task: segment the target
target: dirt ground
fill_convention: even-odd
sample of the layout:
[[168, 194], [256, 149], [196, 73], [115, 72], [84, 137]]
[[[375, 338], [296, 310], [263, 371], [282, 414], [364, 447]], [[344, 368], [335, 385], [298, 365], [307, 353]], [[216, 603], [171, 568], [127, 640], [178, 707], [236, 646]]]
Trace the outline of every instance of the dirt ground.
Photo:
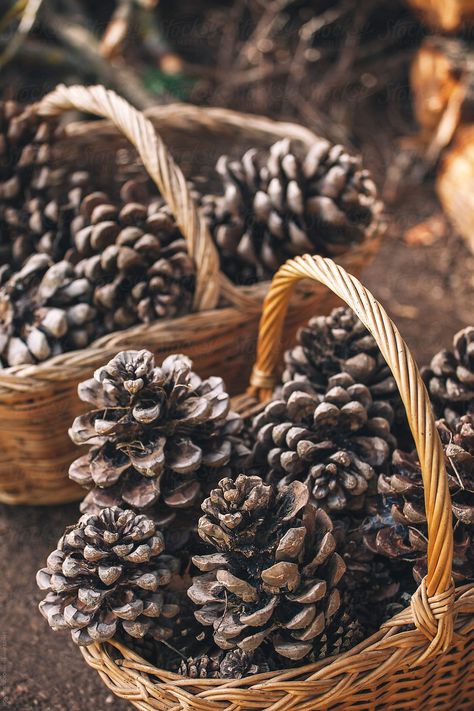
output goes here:
[[[5, 708], [20, 711], [39, 709], [54, 711], [106, 711], [110, 708], [120, 711], [130, 706], [109, 693], [95, 671], [86, 666], [79, 651], [66, 635], [51, 632], [36, 608], [41, 596], [35, 585], [35, 571], [43, 565], [64, 527], [76, 519], [78, 511], [76, 504], [59, 507], [0, 507], [0, 539], [3, 579], [0, 595], [0, 606], [3, 613], [0, 656]], [[449, 345], [453, 334], [461, 327], [473, 321], [474, 272], [473, 261], [460, 240], [449, 233], [430, 246], [407, 247], [401, 239], [405, 220], [399, 220], [386, 237], [379, 255], [365, 274], [364, 281], [387, 307], [421, 364], [440, 347]], [[420, 202], [420, 213], [426, 212], [427, 201]], [[403, 214], [417, 214], [414, 207]]]

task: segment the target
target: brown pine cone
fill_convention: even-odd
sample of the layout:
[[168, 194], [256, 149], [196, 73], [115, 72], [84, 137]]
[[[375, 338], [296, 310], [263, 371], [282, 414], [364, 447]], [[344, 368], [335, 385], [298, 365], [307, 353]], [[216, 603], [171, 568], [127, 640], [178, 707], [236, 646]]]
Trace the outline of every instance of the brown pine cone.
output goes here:
[[270, 666], [266, 660], [259, 653], [249, 653], [237, 648], [229, 651], [225, 653], [219, 667], [220, 677], [226, 679], [239, 679], [249, 675], [253, 675], [269, 671]]
[[295, 380], [286, 382], [281, 389], [281, 399], [271, 401], [253, 421], [253, 431], [256, 441], [252, 457], [256, 465], [269, 465], [269, 480], [284, 485], [296, 479], [305, 482], [317, 505], [330, 511], [355, 510], [363, 507], [369, 484], [377, 472], [382, 471], [388, 462], [391, 447], [395, 444], [390, 432], [391, 408], [387, 403], [373, 403], [369, 388], [356, 382], [345, 372], [329, 378], [327, 392], [321, 396], [308, 380]]
[[409, 606], [411, 602], [412, 593], [404, 591], [399, 591], [395, 598], [388, 603], [385, 609], [384, 615], [381, 621], [379, 626], [401, 612]]
[[41, 612], [54, 630], [70, 630], [72, 638], [79, 646], [108, 640], [119, 633], [139, 638], [149, 635], [157, 640], [166, 640], [172, 637], [180, 609], [176, 603], [168, 603], [166, 589], [172, 578], [179, 570], [179, 561], [163, 553], [164, 544], [163, 537], [151, 519], [133, 512], [115, 507], [101, 511], [97, 516], [84, 515], [77, 524], [67, 529], [56, 549], [49, 555], [46, 566], [37, 573], [38, 587], [49, 592], [39, 606]]
[[347, 307], [338, 307], [328, 316], [320, 316], [310, 319], [307, 326], [298, 330], [298, 345], [285, 353], [285, 369], [282, 379], [287, 382], [301, 376], [306, 377], [319, 392], [325, 392], [330, 377], [342, 371], [349, 373], [355, 381], [369, 387], [373, 400], [389, 400], [398, 395], [396, 383], [383, 357], [375, 340], [352, 310]]
[[216, 653], [209, 655], [205, 654], [195, 657], [191, 657], [181, 661], [178, 671], [179, 674], [186, 677], [198, 679], [199, 678], [220, 678], [220, 664], [223, 657], [224, 656], [222, 650], [218, 650]]
[[344, 604], [343, 608], [357, 624], [353, 629], [360, 628], [367, 637], [378, 629], [382, 620], [386, 618], [386, 608], [396, 597], [400, 590], [401, 571], [394, 569], [392, 562], [370, 550], [365, 543], [364, 536], [364, 528], [360, 520], [340, 519], [334, 523], [334, 535], [337, 545], [337, 549], [343, 559], [346, 566], [346, 573], [341, 583]]
[[91, 294], [91, 286], [87, 279], [79, 277], [70, 263], [63, 261], [53, 264], [49, 257], [43, 254], [31, 255], [21, 270], [12, 276], [0, 289], [0, 357], [2, 366], [11, 366], [41, 362], [52, 356], [72, 349], [85, 347], [98, 334], [97, 315], [95, 308], [90, 304]]
[[[368, 523], [368, 531], [365, 537], [366, 544], [375, 552], [396, 559], [411, 561], [414, 578], [418, 583], [426, 573], [427, 531], [421, 470], [416, 453], [410, 454], [394, 451], [391, 475], [379, 475], [378, 488], [384, 499], [384, 515], [380, 520]], [[457, 583], [467, 582], [474, 579], [474, 560], [473, 545], [474, 523], [474, 417], [465, 414], [454, 427], [443, 420], [436, 423], [443, 443], [452, 502], [454, 532], [455, 536], [454, 545], [453, 577]]]
[[[31, 107], [26, 107], [14, 101], [0, 101], [0, 264], [20, 268], [24, 262], [36, 249], [37, 242], [42, 235], [38, 235], [38, 211], [52, 213], [52, 207], [46, 205], [49, 201], [44, 197], [47, 190], [64, 182], [65, 169], [51, 169], [52, 142], [57, 131], [57, 123], [41, 119]], [[55, 218], [54, 223], [61, 222]]]
[[350, 599], [347, 594], [342, 597], [341, 607], [329, 624], [325, 632], [319, 639], [311, 656], [312, 661], [316, 661], [340, 654], [344, 653], [358, 644], [369, 635], [364, 626], [357, 617]]
[[389, 402], [394, 412], [395, 423], [393, 429], [397, 433], [398, 445], [409, 449], [414, 446], [405, 411], [395, 380], [373, 337], [349, 307], [338, 307], [328, 316], [321, 316], [310, 319], [307, 326], [300, 329], [297, 335], [298, 344], [292, 349], [285, 352], [285, 368], [282, 378], [283, 382], [302, 379], [308, 379], [319, 393], [325, 391], [330, 377], [342, 371], [349, 373], [355, 381], [368, 387], [374, 401]]
[[168, 208], [161, 199], [152, 200], [145, 187], [134, 181], [129, 181], [122, 186], [120, 199], [112, 200], [103, 192], [91, 192], [84, 197], [79, 206], [79, 213], [72, 226], [76, 254], [72, 258], [78, 261], [77, 269], [94, 284], [93, 304], [101, 311], [107, 331], [119, 330], [140, 322], [148, 324], [159, 319], [175, 317], [191, 310], [195, 281], [195, 263], [188, 253], [187, 246]]
[[338, 586], [346, 568], [335, 550], [336, 545], [331, 532], [332, 524], [327, 514], [308, 503], [309, 494], [306, 486], [296, 481], [278, 492], [256, 476], [239, 475], [235, 481], [223, 479], [202, 505], [205, 515], [199, 520], [198, 533], [213, 548], [211, 553], [194, 557], [193, 562], [205, 574], [195, 577], [187, 595], [200, 608], [194, 615], [203, 626], [212, 626], [215, 643], [224, 650], [239, 649], [251, 653], [267, 641], [282, 658], [298, 660], [308, 656], [339, 608], [340, 600]]
[[185, 356], [173, 355], [166, 358], [160, 367], [156, 367], [152, 353], [144, 351], [122, 351], [105, 366], [97, 370], [93, 378], [79, 384], [79, 398], [95, 407], [91, 411], [76, 418], [69, 433], [75, 444], [93, 444], [91, 450], [72, 464], [69, 471], [70, 478], [91, 490], [81, 505], [82, 511], [95, 511], [106, 505], [116, 505], [123, 502], [139, 510], [147, 508], [159, 502], [168, 517], [174, 510], [192, 507], [209, 488], [216, 474], [229, 466], [232, 457], [237, 461], [249, 454], [236, 437], [242, 425], [241, 418], [230, 410], [230, 400], [221, 378], [213, 377], [203, 380], [192, 370], [192, 362]]
[[363, 169], [360, 158], [350, 156], [341, 145], [333, 145], [319, 137], [304, 156], [300, 155], [287, 139], [279, 141], [272, 146], [267, 156], [252, 149], [246, 152], [240, 160], [231, 160], [224, 155], [218, 160], [217, 169], [223, 180], [224, 196], [204, 199], [202, 207], [222, 258], [222, 270], [236, 283], [247, 283], [268, 279], [288, 258], [308, 252], [330, 256], [341, 255], [379, 227], [381, 206], [377, 199], [375, 186], [368, 172]]
[[192, 657], [181, 661], [178, 671], [182, 676], [193, 678], [210, 678], [239, 679], [249, 675], [253, 675], [266, 672], [270, 670], [270, 665], [265, 659], [263, 654], [259, 654], [260, 649], [255, 653], [247, 653], [237, 648], [226, 652], [216, 647], [212, 652], [205, 653], [198, 656]]
[[467, 327], [456, 334], [453, 339], [453, 350], [442, 350], [433, 357], [429, 366], [422, 369], [422, 375], [430, 396], [437, 417], [447, 419], [452, 425], [458, 417], [469, 412], [474, 412], [474, 327]]

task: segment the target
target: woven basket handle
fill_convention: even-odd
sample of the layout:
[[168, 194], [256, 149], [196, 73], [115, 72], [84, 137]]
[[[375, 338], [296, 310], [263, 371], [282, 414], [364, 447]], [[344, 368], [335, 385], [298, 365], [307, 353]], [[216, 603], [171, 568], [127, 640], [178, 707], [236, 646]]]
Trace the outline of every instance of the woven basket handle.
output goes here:
[[251, 378], [249, 392], [264, 402], [270, 397], [275, 384], [283, 324], [293, 287], [299, 280], [310, 279], [323, 283], [349, 305], [374, 337], [396, 381], [405, 407], [421, 465], [428, 529], [428, 573], [411, 600], [414, 624], [431, 642], [420, 659], [447, 649], [452, 639], [454, 590], [452, 580], [453, 537], [451, 504], [442, 446], [435, 424], [428, 396], [416, 364], [398, 330], [383, 308], [360, 282], [331, 260], [316, 256], [305, 255], [288, 261], [277, 271], [265, 300], [261, 319], [256, 363]]
[[219, 297], [219, 259], [204, 219], [200, 214], [190, 193], [184, 175], [171, 156], [162, 140], [156, 132], [150, 120], [114, 92], [99, 85], [90, 87], [60, 85], [39, 102], [37, 110], [41, 116], [55, 116], [72, 109], [107, 118], [126, 136], [136, 149], [147, 171], [157, 186], [160, 193], [170, 208], [178, 226], [186, 240], [190, 256], [195, 260], [197, 267], [197, 280], [194, 299], [194, 309], [200, 311], [215, 308]]

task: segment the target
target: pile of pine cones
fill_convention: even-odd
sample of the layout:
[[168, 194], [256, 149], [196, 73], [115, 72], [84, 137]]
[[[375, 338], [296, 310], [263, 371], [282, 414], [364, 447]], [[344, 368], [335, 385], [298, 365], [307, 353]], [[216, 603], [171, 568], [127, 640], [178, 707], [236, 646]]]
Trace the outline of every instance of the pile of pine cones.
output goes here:
[[[32, 109], [7, 100], [0, 103], [0, 367], [35, 364], [66, 351], [83, 348], [102, 335], [138, 324], [176, 317], [191, 312], [197, 267], [188, 252], [187, 245], [166, 205], [150, 184], [118, 174], [119, 194], [106, 195], [95, 183], [89, 172], [57, 167], [52, 156], [61, 127], [39, 118]], [[197, 189], [198, 180], [191, 187], [206, 219], [220, 255], [222, 270], [237, 284], [249, 284], [269, 278], [287, 258], [308, 252], [332, 256], [342, 254], [377, 229], [381, 209], [372, 180], [358, 158], [348, 155], [342, 147], [318, 138], [307, 154], [302, 158], [286, 140], [276, 143], [267, 154], [251, 150], [234, 162], [222, 156], [217, 165], [222, 194], [211, 195]]]
[[[83, 517], [63, 535], [38, 576], [38, 585], [48, 592], [39, 607], [53, 629], [69, 630], [75, 643], [83, 645], [117, 638], [154, 664], [193, 678], [235, 678], [313, 662], [343, 652], [369, 636], [381, 623], [406, 606], [417, 583], [426, 572], [426, 528], [420, 468], [402, 413], [395, 383], [372, 337], [348, 308], [338, 308], [328, 317], [314, 318], [299, 334], [299, 344], [285, 355], [286, 369], [272, 399], [252, 421], [245, 421], [233, 410], [221, 378], [200, 379], [186, 356], [170, 356], [158, 367], [149, 351], [123, 351], [79, 387], [79, 396], [92, 408], [74, 421], [70, 433], [74, 442], [93, 446], [70, 466], [70, 477], [90, 490], [81, 505]], [[452, 497], [455, 538], [454, 574], [457, 582], [474, 581], [474, 327], [456, 334], [452, 351], [441, 351], [422, 372], [434, 406], [445, 451]]]

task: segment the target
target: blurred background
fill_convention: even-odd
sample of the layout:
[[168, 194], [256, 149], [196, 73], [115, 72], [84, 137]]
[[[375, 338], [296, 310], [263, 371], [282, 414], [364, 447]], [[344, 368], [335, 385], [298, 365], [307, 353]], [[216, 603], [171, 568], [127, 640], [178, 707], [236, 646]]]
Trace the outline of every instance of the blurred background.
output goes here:
[[[440, 176], [453, 152], [468, 154], [473, 55], [470, 4], [448, 0], [361, 0], [321, 1], [281, 0], [177, 1], [157, 0], [4, 0], [0, 22], [0, 83], [3, 96], [34, 102], [59, 82], [102, 83], [122, 94], [138, 108], [179, 101], [221, 106], [299, 121], [321, 135], [361, 152], [386, 204], [390, 227], [380, 255], [367, 274], [368, 284], [389, 307], [421, 360], [426, 358], [471, 318], [474, 286], [471, 254], [445, 216], [463, 210], [469, 222], [469, 207], [449, 204], [453, 177], [448, 175], [443, 205], [438, 200]], [[420, 343], [418, 324], [423, 320], [423, 339]], [[465, 201], [469, 199], [464, 166]]]
[[[380, 251], [362, 279], [392, 315], [421, 365], [442, 347], [450, 345], [454, 332], [474, 321], [474, 39], [474, 3], [451, 0], [245, 0], [102, 0], [2, 0], [0, 12], [0, 90], [3, 98], [34, 102], [59, 83], [101, 83], [121, 94], [138, 108], [183, 101], [209, 106], [222, 106], [300, 122], [319, 134], [361, 153], [377, 184], [386, 207], [388, 229]], [[3, 507], [0, 528], [3, 559], [13, 564], [12, 574], [5, 575], [0, 598], [9, 629], [16, 618], [14, 639], [3, 624], [0, 654], [5, 706], [16, 709], [95, 710], [128, 708], [127, 704], [110, 696], [95, 673], [87, 668], [70, 640], [46, 632], [46, 624], [37, 613], [34, 574], [66, 523], [76, 519], [77, 505], [46, 509]], [[20, 585], [24, 594], [17, 600], [11, 592]]]

